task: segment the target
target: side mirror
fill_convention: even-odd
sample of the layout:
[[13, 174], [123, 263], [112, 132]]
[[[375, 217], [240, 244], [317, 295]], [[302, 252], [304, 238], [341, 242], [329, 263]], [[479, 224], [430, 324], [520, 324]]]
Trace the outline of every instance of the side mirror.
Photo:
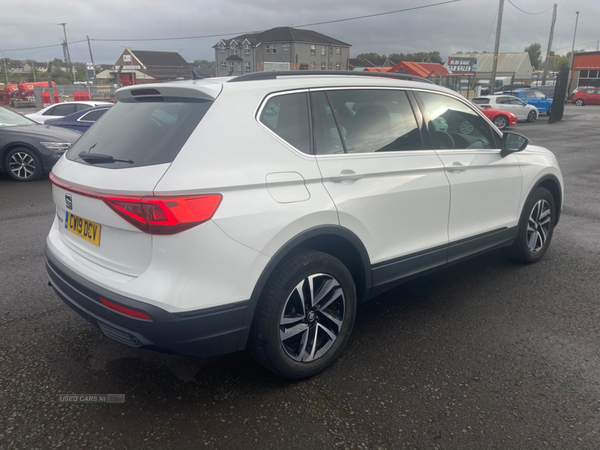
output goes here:
[[529, 143], [529, 139], [522, 135], [516, 133], [510, 132], [504, 132], [502, 138], [502, 144], [501, 155], [505, 156], [512, 153], [519, 152], [525, 149]]

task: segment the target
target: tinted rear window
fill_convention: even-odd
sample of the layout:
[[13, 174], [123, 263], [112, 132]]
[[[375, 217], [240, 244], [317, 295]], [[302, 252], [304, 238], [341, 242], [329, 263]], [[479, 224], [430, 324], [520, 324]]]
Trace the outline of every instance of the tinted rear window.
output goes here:
[[77, 156], [83, 152], [88, 152], [109, 155], [116, 159], [132, 160], [134, 163], [120, 162], [93, 164], [97, 166], [111, 168], [138, 167], [172, 162], [213, 103], [207, 100], [169, 97], [155, 97], [140, 99], [128, 99], [113, 106], [96, 126], [90, 128], [67, 153], [67, 158], [84, 164], [88, 164]]

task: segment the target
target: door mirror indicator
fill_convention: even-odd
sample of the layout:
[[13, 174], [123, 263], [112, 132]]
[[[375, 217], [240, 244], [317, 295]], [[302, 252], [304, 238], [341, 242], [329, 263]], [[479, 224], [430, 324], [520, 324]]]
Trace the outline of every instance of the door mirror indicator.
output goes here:
[[519, 152], [525, 149], [529, 143], [529, 139], [522, 135], [516, 133], [510, 132], [504, 132], [502, 138], [502, 155], [505, 156], [511, 153]]

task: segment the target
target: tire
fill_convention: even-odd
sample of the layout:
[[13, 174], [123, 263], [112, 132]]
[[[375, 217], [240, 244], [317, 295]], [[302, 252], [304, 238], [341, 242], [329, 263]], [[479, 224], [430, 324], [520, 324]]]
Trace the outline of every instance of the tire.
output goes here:
[[31, 181], [39, 179], [43, 173], [43, 169], [41, 160], [35, 151], [24, 147], [19, 147], [11, 150], [7, 153], [4, 163], [5, 170], [11, 178], [17, 181]]
[[530, 264], [539, 261], [545, 254], [551, 242], [553, 233], [554, 226], [556, 222], [556, 208], [553, 196], [546, 188], [538, 187], [531, 193], [524, 206], [521, 215], [518, 227], [518, 234], [513, 244], [505, 250], [507, 254], [511, 259], [521, 262]]
[[[335, 361], [342, 351], [352, 330], [356, 311], [356, 292], [353, 279], [347, 268], [337, 259], [329, 254], [310, 250], [301, 250], [283, 261], [271, 276], [265, 287], [255, 313], [248, 347], [256, 360], [266, 368], [283, 377], [294, 379], [306, 378], [321, 372]], [[311, 307], [314, 298], [318, 303]]]
[[533, 123], [537, 119], [537, 115], [535, 111], [530, 111], [528, 114], [527, 118], [527, 122]]
[[577, 106], [584, 106], [585, 102], [584, 103], [583, 99], [578, 99], [573, 103]]
[[507, 117], [502, 115], [501, 115], [494, 117], [493, 123], [501, 130], [507, 127], [508, 127], [509, 122]]

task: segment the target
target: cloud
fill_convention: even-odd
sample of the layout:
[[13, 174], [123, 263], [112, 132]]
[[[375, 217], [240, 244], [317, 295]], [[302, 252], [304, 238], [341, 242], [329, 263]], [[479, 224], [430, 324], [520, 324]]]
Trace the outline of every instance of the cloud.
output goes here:
[[[68, 41], [84, 40], [87, 34], [93, 39], [124, 39], [119, 42], [92, 41], [95, 63], [113, 63], [126, 47], [142, 50], [180, 51], [189, 62], [198, 59], [214, 60], [213, 46], [219, 38], [137, 42], [126, 39], [141, 38], [176, 37], [231, 33], [267, 29], [279, 26], [291, 26], [383, 12], [435, 3], [441, 0], [409, 0], [405, 1], [379, 0], [368, 2], [363, 0], [282, 2], [273, 0], [223, 0], [219, 1], [173, 0], [167, 3], [162, 0], [108, 0], [101, 2], [64, 1], [59, 3], [35, 2], [35, 14], [23, 14], [23, 5], [16, 2], [4, 5], [0, 25], [0, 51], [55, 44], [59, 44], [63, 34], [58, 22], [67, 22]], [[444, 58], [457, 51], [493, 51], [498, 2], [494, 0], [463, 0], [455, 3], [401, 13], [309, 27], [314, 30], [352, 44], [351, 56], [367, 51], [383, 54], [439, 50]], [[596, 50], [598, 24], [600, 20], [600, 3], [596, 0], [558, 1], [558, 11], [553, 48], [563, 54], [570, 50], [575, 22], [575, 10], [581, 10], [576, 47]], [[552, 12], [531, 16], [519, 11], [507, 1], [504, 7], [500, 51], [521, 51], [532, 42], [539, 42], [546, 52]], [[5, 52], [6, 56], [15, 59], [33, 59], [44, 61], [62, 57], [62, 47]], [[514, 4], [528, 12], [540, 12], [552, 7], [553, 0], [511, 0]], [[83, 62], [89, 61], [87, 42], [70, 45], [71, 60]]]

